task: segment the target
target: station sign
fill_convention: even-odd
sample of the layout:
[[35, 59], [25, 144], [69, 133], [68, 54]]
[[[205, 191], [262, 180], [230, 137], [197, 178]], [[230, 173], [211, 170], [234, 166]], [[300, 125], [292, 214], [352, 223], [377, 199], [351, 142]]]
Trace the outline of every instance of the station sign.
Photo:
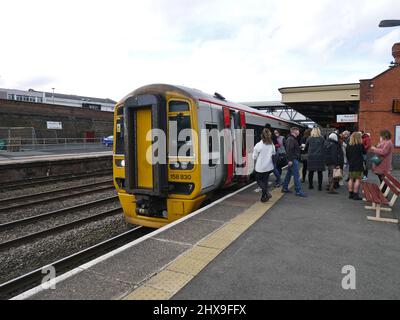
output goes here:
[[47, 129], [63, 130], [62, 129], [62, 122], [47, 121]]
[[358, 121], [358, 115], [356, 114], [346, 114], [344, 115], [337, 115], [337, 123], [357, 123]]

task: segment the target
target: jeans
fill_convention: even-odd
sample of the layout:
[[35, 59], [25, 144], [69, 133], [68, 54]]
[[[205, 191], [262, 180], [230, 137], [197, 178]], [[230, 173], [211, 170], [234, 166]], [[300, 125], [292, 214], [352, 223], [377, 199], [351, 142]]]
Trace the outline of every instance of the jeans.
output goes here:
[[256, 180], [259, 186], [262, 190], [262, 198], [265, 198], [268, 194], [268, 185], [269, 177], [272, 171], [267, 171], [269, 172], [262, 172], [264, 173], [256, 172]]
[[278, 184], [278, 183], [280, 184], [281, 183], [281, 179], [282, 169], [280, 167], [276, 166], [275, 165], [273, 172], [276, 178], [276, 182], [274, 183]]
[[291, 178], [293, 175], [295, 185], [295, 189], [296, 193], [300, 193], [301, 191], [301, 185], [299, 171], [299, 161], [297, 160], [293, 160], [293, 162], [292, 166], [288, 166], [288, 167], [285, 179], [283, 185], [283, 189], [287, 191], [288, 187]]

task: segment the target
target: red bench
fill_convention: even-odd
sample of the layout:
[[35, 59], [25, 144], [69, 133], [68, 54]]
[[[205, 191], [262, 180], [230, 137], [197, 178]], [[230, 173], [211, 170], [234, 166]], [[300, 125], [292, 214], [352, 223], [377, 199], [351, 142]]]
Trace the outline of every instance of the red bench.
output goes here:
[[[400, 194], [400, 182], [395, 178], [388, 173], [384, 175], [382, 183], [378, 186], [377, 184], [366, 182], [362, 183], [362, 191], [364, 194], [364, 200], [371, 203], [371, 206], [365, 206], [365, 208], [371, 210], [375, 210], [376, 214], [375, 216], [367, 216], [368, 221], [369, 220], [387, 222], [395, 223], [399, 223], [399, 219], [383, 218], [381, 216], [381, 211], [392, 211], [392, 208]], [[388, 198], [391, 192], [392, 194], [391, 199]], [[386, 186], [385, 192], [383, 193], [384, 186]]]

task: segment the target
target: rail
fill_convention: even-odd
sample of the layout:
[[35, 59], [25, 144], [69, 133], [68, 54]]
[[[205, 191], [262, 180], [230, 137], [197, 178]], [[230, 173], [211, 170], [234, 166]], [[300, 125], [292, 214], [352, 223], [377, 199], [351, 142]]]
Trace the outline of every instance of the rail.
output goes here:
[[5, 152], [12, 152], [42, 150], [77, 150], [75, 149], [83, 150], [103, 148], [110, 148], [104, 144], [104, 138], [34, 138], [36, 139], [16, 137], [10, 138], [0, 138], [0, 151]]

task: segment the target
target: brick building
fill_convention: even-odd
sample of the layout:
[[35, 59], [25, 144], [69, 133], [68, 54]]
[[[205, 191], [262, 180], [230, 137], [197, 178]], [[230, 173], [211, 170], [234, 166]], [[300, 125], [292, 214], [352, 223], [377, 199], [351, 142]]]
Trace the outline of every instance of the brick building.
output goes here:
[[400, 47], [400, 43], [395, 43], [392, 49], [392, 53], [395, 60], [392, 67], [371, 79], [360, 80], [360, 94], [359, 117], [359, 129], [371, 133], [372, 142], [375, 144], [379, 141], [379, 132], [384, 129], [388, 129], [392, 133], [393, 141], [396, 145], [395, 152], [400, 154], [400, 127], [396, 135], [396, 126], [400, 126]]

